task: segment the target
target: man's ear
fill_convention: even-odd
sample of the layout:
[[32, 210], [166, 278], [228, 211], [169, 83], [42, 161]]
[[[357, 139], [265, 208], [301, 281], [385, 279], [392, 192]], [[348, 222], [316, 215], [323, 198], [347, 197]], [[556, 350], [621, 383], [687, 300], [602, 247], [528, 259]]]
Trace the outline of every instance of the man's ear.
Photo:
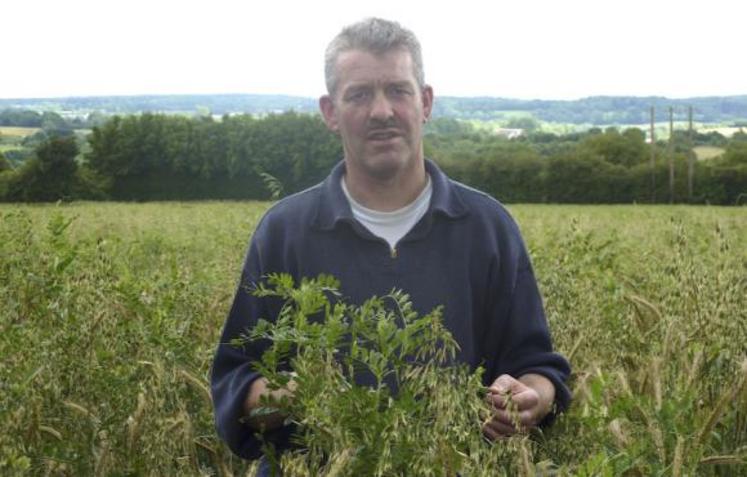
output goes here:
[[432, 86], [426, 85], [422, 89], [421, 98], [423, 105], [423, 122], [426, 122], [430, 117], [432, 112], [434, 97]]
[[330, 95], [322, 95], [319, 100], [319, 106], [325, 123], [330, 131], [334, 132], [338, 132], [339, 128], [337, 118], [335, 112], [335, 108], [333, 100]]

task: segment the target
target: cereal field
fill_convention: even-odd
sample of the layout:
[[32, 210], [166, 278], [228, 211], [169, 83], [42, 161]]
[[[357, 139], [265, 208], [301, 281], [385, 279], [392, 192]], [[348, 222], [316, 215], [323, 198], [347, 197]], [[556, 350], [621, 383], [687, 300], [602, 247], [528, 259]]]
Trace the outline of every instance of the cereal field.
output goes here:
[[[207, 378], [213, 352], [234, 288], [251, 231], [269, 203], [148, 203], [144, 204], [86, 203], [38, 206], [0, 206], [0, 475], [245, 475], [252, 467], [232, 457], [214, 434]], [[572, 361], [574, 401], [570, 410], [547, 431], [494, 444], [505, 458], [493, 475], [747, 475], [747, 210], [743, 208], [668, 206], [567, 206], [519, 205], [509, 207], [523, 230], [541, 286], [556, 345]]]

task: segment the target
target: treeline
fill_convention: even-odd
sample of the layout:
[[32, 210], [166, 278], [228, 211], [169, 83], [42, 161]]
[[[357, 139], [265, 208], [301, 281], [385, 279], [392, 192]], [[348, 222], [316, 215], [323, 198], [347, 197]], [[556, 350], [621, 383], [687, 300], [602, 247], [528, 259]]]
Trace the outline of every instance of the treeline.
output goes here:
[[695, 121], [707, 123], [731, 123], [739, 125], [747, 125], [747, 96], [707, 97], [680, 99], [673, 99], [658, 97], [597, 96], [573, 100], [524, 100], [489, 97], [472, 97], [468, 98], [446, 97], [439, 97], [434, 106], [434, 115], [453, 118], [486, 120], [505, 119], [507, 113], [515, 113], [520, 112], [542, 121], [579, 124], [607, 125], [614, 124], [647, 124], [650, 120], [650, 107], [655, 106], [657, 116], [656, 121], [668, 122], [668, 108], [672, 106], [683, 121], [686, 117], [688, 107], [693, 107]]
[[110, 114], [131, 114], [145, 112], [193, 113], [203, 111], [219, 115], [233, 113], [263, 114], [283, 111], [312, 112], [318, 111], [318, 100], [314, 98], [286, 95], [240, 94], [216, 94], [212, 95], [143, 95], [121, 96], [97, 96], [54, 98], [0, 99], [0, 107], [35, 110], [42, 108], [53, 108], [64, 111], [101, 111]]
[[[38, 146], [36, 155], [15, 170], [5, 170], [0, 181], [0, 192], [5, 200], [20, 201], [53, 200], [53, 196], [69, 199], [159, 200], [232, 199], [268, 199], [271, 192], [266, 183], [269, 178], [281, 184], [286, 192], [301, 190], [321, 180], [342, 154], [339, 142], [326, 128], [318, 115], [304, 115], [290, 112], [258, 119], [249, 115], [225, 116], [220, 121], [207, 117], [192, 118], [148, 113], [136, 116], [115, 116], [101, 126], [95, 127], [79, 149], [74, 136], [50, 138]], [[44, 148], [51, 148], [59, 153], [50, 159]]]
[[[35, 155], [14, 169], [0, 156], [0, 197], [7, 201], [36, 201], [66, 199], [163, 200], [225, 199], [269, 199], [273, 193], [289, 194], [320, 182], [343, 154], [338, 138], [328, 131], [319, 116], [291, 112], [259, 118], [247, 115], [193, 118], [155, 114], [115, 117], [95, 128], [82, 143], [73, 136], [51, 136], [36, 146]], [[675, 161], [674, 202], [731, 204], [747, 202], [747, 134], [738, 133], [728, 140], [715, 132], [690, 138], [683, 132], [675, 132], [672, 143], [648, 144], [641, 129], [593, 129], [587, 132], [561, 136], [539, 132], [511, 140], [472, 129], [467, 123], [449, 119], [437, 119], [427, 124], [426, 156], [435, 159], [453, 178], [485, 191], [505, 202], [617, 203], [669, 202], [669, 157]], [[688, 163], [693, 144], [720, 145], [726, 152], [719, 158], [695, 161], [692, 196], [688, 188]], [[651, 167], [652, 151], [656, 163]]]
[[25, 109], [12, 109], [8, 109], [0, 110], [0, 126], [14, 127], [41, 128], [47, 131], [72, 131], [76, 129], [89, 128], [104, 123], [106, 119], [105, 115], [99, 112], [90, 113], [84, 117], [79, 117], [65, 118], [58, 113], [53, 111], [46, 111], [40, 112], [35, 110]]
[[[518, 115], [529, 116], [541, 121], [564, 123], [601, 125], [622, 124], [648, 124], [650, 107], [655, 106], [657, 113], [657, 121], [668, 122], [668, 108], [673, 107], [677, 116], [682, 120], [686, 119], [688, 107], [693, 107], [695, 122], [743, 125], [747, 124], [747, 95], [741, 96], [705, 97], [678, 99], [662, 97], [603, 96], [588, 97], [576, 100], [526, 100], [490, 97], [439, 97], [434, 106], [433, 117], [484, 120], [507, 120]], [[220, 94], [216, 95], [162, 95], [85, 97], [22, 99], [0, 99], [0, 108], [16, 109], [69, 111], [84, 116], [94, 111], [98, 114], [139, 114], [143, 112], [165, 112], [210, 115], [219, 115], [245, 113], [259, 115], [292, 110], [305, 113], [315, 113], [318, 109], [317, 98], [281, 95], [237, 94]]]
[[[466, 132], [447, 135], [432, 134], [427, 142], [427, 154], [438, 159], [443, 168], [454, 178], [489, 193], [505, 202], [580, 203], [665, 203], [670, 201], [669, 162], [671, 156], [674, 166], [673, 202], [681, 203], [735, 204], [747, 202], [747, 133], [737, 133], [730, 140], [717, 133], [697, 134], [690, 139], [684, 131], [675, 131], [671, 147], [668, 141], [661, 141], [652, 146], [646, 142], [645, 134], [637, 127], [620, 131], [616, 128], [596, 129], [585, 132], [561, 136], [543, 133], [537, 133], [512, 140]], [[693, 188], [690, 196], [688, 182], [688, 162], [693, 151], [691, 145], [720, 145], [726, 149], [722, 157], [706, 160], [693, 160]], [[652, 147], [654, 158], [653, 169], [651, 163]]]

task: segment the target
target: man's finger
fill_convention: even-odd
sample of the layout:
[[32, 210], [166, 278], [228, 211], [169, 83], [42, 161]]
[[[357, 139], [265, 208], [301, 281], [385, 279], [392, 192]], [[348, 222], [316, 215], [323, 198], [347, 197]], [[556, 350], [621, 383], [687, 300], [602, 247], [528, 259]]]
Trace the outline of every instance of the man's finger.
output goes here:
[[526, 390], [519, 393], [511, 396], [511, 400], [514, 404], [518, 410], [522, 410], [532, 409], [539, 405], [539, 396], [537, 392], [531, 388], [527, 388]]
[[483, 431], [485, 435], [493, 440], [502, 437], [507, 437], [516, 434], [517, 430], [513, 426], [494, 420], [492, 420], [484, 426]]
[[539, 402], [539, 397], [535, 391], [530, 389], [528, 389], [517, 394], [509, 395], [510, 394], [490, 392], [487, 397], [488, 401], [494, 408], [501, 409], [507, 408], [510, 402], [515, 409], [522, 410], [531, 409], [537, 406]]
[[508, 395], [504, 394], [496, 393], [489, 393], [487, 396], [487, 401], [493, 408], [498, 409], [504, 409], [507, 405], [509, 401]]
[[520, 382], [511, 376], [506, 374], [503, 374], [497, 378], [489, 388], [492, 393], [501, 394], [518, 392], [525, 386]]
[[516, 427], [517, 425], [521, 427], [530, 427], [533, 423], [532, 413], [528, 411], [519, 412], [503, 410], [497, 410], [493, 417], [493, 421], [499, 422], [508, 426]]

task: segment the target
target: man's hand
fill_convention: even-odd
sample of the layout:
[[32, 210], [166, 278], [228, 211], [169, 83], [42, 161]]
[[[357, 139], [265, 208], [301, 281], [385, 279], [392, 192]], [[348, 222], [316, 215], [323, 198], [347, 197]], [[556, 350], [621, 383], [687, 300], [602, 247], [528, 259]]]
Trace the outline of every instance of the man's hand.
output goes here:
[[555, 396], [555, 388], [551, 381], [542, 375], [534, 374], [528, 374], [521, 376], [518, 380], [505, 374], [498, 377], [490, 387], [487, 398], [493, 407], [494, 415], [483, 427], [484, 434], [492, 440], [525, 432], [534, 427], [550, 412]]
[[271, 402], [275, 400], [279, 400], [283, 397], [291, 398], [296, 387], [296, 383], [291, 379], [286, 388], [271, 390], [268, 387], [268, 382], [266, 378], [260, 377], [254, 381], [250, 387], [247, 397], [244, 403], [244, 411], [247, 418], [247, 424], [254, 429], [263, 431], [278, 428], [282, 426], [286, 416], [277, 412], [260, 416], [251, 417], [252, 410], [262, 406], [261, 401], [262, 396], [267, 396]]

